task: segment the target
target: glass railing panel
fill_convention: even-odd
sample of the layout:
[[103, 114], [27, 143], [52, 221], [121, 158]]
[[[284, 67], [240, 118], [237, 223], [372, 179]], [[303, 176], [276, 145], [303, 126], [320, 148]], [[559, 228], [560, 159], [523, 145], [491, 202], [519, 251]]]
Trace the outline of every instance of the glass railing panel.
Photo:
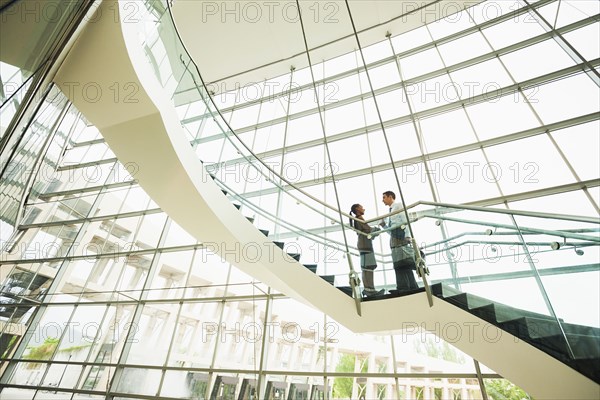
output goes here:
[[[454, 260], [458, 254], [454, 247], [457, 243], [449, 239], [448, 233], [443, 230], [438, 219], [427, 217], [429, 215], [434, 215], [435, 211], [430, 208], [416, 207], [409, 210], [409, 216], [413, 221], [411, 225], [412, 229], [412, 235], [416, 240], [418, 245], [422, 247], [426, 262], [429, 267], [430, 273], [429, 279], [432, 281], [449, 280], [453, 277], [453, 270]], [[386, 233], [381, 236], [384, 240], [383, 253], [389, 253], [389, 234]], [[391, 259], [389, 259], [389, 268], [392, 269]], [[392, 283], [395, 285], [394, 277], [392, 275]], [[419, 218], [415, 222], [414, 218]]]
[[[540, 276], [540, 282], [558, 319], [567, 323], [581, 324], [600, 328], [599, 318], [600, 310], [598, 299], [600, 291], [600, 233], [598, 229], [598, 223], [578, 221], [563, 220], [555, 218], [537, 218], [521, 216], [515, 216], [515, 221], [523, 232], [531, 262]], [[544, 234], [528, 231], [529, 230], [543, 229]]]
[[[436, 210], [439, 225], [447, 229], [452, 239], [457, 241], [451, 245], [457, 253], [453, 267], [456, 273], [451, 280], [441, 281], [463, 292], [480, 297], [467, 297], [468, 302], [463, 308], [540, 348], [577, 369], [584, 368], [577, 359], [589, 357], [589, 349], [597, 334], [599, 309], [600, 269], [598, 262], [598, 246], [600, 240], [597, 221], [590, 218], [525, 213], [517, 211], [476, 209], [452, 212], [445, 208]], [[433, 271], [439, 266], [430, 264], [429, 268]]]

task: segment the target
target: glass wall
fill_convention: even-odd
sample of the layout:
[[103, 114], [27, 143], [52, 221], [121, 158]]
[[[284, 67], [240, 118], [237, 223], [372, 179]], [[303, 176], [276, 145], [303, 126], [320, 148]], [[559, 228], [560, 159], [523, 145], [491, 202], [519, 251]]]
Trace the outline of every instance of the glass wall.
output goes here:
[[[1, 193], [23, 204], [23, 219], [0, 237], [0, 355], [2, 359], [0, 399], [85, 398], [254, 398], [482, 399], [474, 360], [424, 330], [385, 336], [353, 334], [328, 317], [278, 293], [226, 263], [195, 240], [163, 213], [115, 158], [100, 134], [56, 91], [51, 104], [45, 104], [34, 114], [30, 131], [25, 132], [19, 153], [46, 163], [28, 187], [14, 174], [1, 183], [18, 189]], [[598, 86], [589, 67], [598, 68], [598, 46], [589, 45], [590, 37], [598, 37], [598, 2], [541, 0], [531, 5], [526, 1], [484, 2], [449, 18], [382, 41], [370, 47], [313, 65], [318, 80], [313, 86], [310, 70], [300, 70], [234, 91], [220, 90], [213, 96], [221, 111], [248, 147], [296, 185], [326, 203], [335, 204], [334, 188], [344, 210], [357, 201], [364, 205], [370, 218], [387, 213], [379, 199], [384, 190], [402, 191], [408, 204], [419, 200], [505, 206], [516, 209], [598, 216]], [[340, 230], [331, 229], [331, 210], [324, 207], [309, 216], [297, 213], [299, 204], [270, 181], [249, 178], [242, 160], [220, 131], [205, 118], [206, 108], [189, 102], [178, 107], [199, 158], [214, 167], [224, 162], [241, 161], [238, 175], [224, 180], [242, 195], [286, 221], [321, 234], [330, 242], [343, 242]], [[319, 246], [303, 253], [303, 262], [317, 262], [320, 273], [346, 273], [343, 255]], [[519, 390], [482, 365], [487, 391], [505, 395]], [[255, 225], [295, 238], [292, 229], [255, 214]], [[375, 276], [378, 287], [394, 280], [389, 271]], [[1, 218], [10, 225], [17, 211], [4, 207]], [[440, 240], [443, 231], [426, 232], [420, 241]], [[382, 253], [388, 243], [375, 239], [376, 252]], [[304, 248], [315, 244], [296, 239]]]

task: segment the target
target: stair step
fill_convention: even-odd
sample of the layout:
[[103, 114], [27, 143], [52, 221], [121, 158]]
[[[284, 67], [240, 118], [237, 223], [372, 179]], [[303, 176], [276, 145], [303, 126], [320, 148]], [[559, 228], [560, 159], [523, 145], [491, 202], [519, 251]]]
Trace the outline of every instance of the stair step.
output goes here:
[[579, 371], [583, 374], [596, 382], [600, 383], [600, 359], [591, 357], [589, 358], [585, 358], [577, 359], [573, 361], [573, 365], [575, 369]]
[[221, 189], [222, 193], [226, 196], [228, 195], [228, 193], [225, 189]]
[[491, 303], [486, 305], [470, 309], [469, 311], [475, 315], [479, 316], [482, 318], [495, 324], [504, 322], [524, 317], [530, 317], [542, 320], [550, 321], [554, 322], [555, 320], [553, 317], [508, 306], [498, 303]]
[[[561, 319], [557, 320], [551, 316], [516, 308], [474, 295], [463, 293], [455, 293], [456, 289], [437, 284], [432, 286], [432, 293], [450, 303], [510, 333], [578, 371], [596, 382], [600, 384], [600, 328], [566, 323]], [[573, 352], [573, 356], [570, 355], [569, 346]], [[561, 330], [561, 325], [565, 335]]]
[[[464, 309], [468, 311], [477, 311], [473, 313], [479, 316], [476, 312], [486, 315], [490, 313], [496, 318], [492, 320], [493, 323], [506, 321], [522, 317], [530, 317], [544, 320], [555, 321], [553, 317], [547, 315], [520, 309], [503, 304], [469, 293], [464, 293], [457, 290], [446, 285], [440, 284], [431, 285], [432, 294]], [[482, 316], [483, 319], [487, 319]]]
[[335, 277], [334, 275], [320, 275], [321, 277], [322, 278], [332, 285], [334, 285]]
[[263, 232], [263, 235], [268, 237], [269, 233], [269, 231], [268, 230], [260, 229], [259, 230], [262, 234]]
[[443, 298], [445, 299], [450, 297], [453, 296], [459, 295], [464, 293], [459, 290], [452, 288], [449, 286], [439, 283], [437, 284], [431, 285], [431, 291], [434, 296]]
[[318, 266], [319, 265], [313, 264], [304, 264], [305, 267], [311, 271], [311, 272], [316, 273]]
[[237, 204], [233, 203], [234, 206], [239, 210], [240, 210], [242, 206], [240, 205], [242, 204]]
[[286, 253], [295, 260], [299, 262], [300, 260], [301, 254], [299, 253]]
[[246, 217], [246, 218], [249, 222], [253, 224], [254, 222], [254, 217]]
[[[576, 334], [567, 333], [566, 335], [573, 352], [576, 359], [580, 359], [593, 358], [600, 359], [600, 338], [595, 336]], [[600, 364], [597, 364], [597, 368], [600, 368]]]
[[350, 286], [337, 286], [339, 287], [335, 287], [347, 295], [351, 297], [353, 297], [352, 291], [352, 287]]
[[455, 305], [456, 305], [465, 310], [469, 310], [487, 305], [492, 304], [492, 302], [488, 300], [479, 298], [468, 293], [462, 293], [457, 295], [452, 295], [448, 297], [445, 297], [445, 300]]
[[[597, 338], [590, 336], [584, 335], [566, 334], [568, 340], [575, 359], [596, 358], [600, 358], [600, 345]], [[566, 357], [570, 358], [565, 339], [562, 335], [552, 335], [554, 336], [541, 337], [533, 340], [534, 343], [558, 351]]]
[[[499, 324], [500, 327], [512, 333], [514, 331], [520, 335], [524, 335], [531, 338], [535, 338], [562, 334], [560, 328], [555, 320], [542, 319], [530, 317], [522, 317], [513, 320], [505, 321]], [[562, 323], [562, 328], [565, 333], [579, 335], [594, 337], [598, 338], [600, 341], [600, 329], [592, 327], [565, 323]]]
[[504, 330], [518, 337], [522, 338], [535, 339], [548, 336], [557, 335], [561, 333], [559, 326], [555, 321], [546, 320], [528, 317], [522, 317], [498, 323], [498, 326]]
[[[541, 320], [528, 317], [525, 317], [496, 324], [502, 329], [521, 339], [526, 341], [547, 352], [551, 353], [561, 359], [570, 358], [566, 343], [561, 331], [557, 323], [545, 320]], [[567, 329], [573, 330], [573, 325], [568, 326], [563, 326], [575, 358], [600, 357], [600, 338], [597, 336], [568, 332]]]
[[285, 243], [283, 242], [277, 241], [272, 242], [281, 249], [283, 250]]

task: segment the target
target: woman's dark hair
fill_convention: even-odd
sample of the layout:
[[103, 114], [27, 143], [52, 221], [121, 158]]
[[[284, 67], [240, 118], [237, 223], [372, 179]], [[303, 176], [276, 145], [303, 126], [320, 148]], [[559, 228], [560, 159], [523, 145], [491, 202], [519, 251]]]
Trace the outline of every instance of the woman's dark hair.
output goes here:
[[[351, 205], [351, 209], [350, 214], [352, 215], [353, 213], [356, 217], [356, 212], [357, 208], [361, 205], [358, 203]], [[352, 218], [349, 219], [350, 223], [350, 226], [354, 228], [356, 228], [355, 224], [356, 220], [355, 222]]]

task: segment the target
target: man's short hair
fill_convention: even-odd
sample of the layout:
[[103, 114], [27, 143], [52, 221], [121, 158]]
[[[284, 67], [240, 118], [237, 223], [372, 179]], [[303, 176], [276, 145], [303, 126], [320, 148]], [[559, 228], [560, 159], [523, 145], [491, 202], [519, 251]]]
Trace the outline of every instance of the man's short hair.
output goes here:
[[383, 193], [384, 196], [393, 197], [391, 198], [395, 200], [396, 196], [394, 192], [390, 191], [387, 191]]

